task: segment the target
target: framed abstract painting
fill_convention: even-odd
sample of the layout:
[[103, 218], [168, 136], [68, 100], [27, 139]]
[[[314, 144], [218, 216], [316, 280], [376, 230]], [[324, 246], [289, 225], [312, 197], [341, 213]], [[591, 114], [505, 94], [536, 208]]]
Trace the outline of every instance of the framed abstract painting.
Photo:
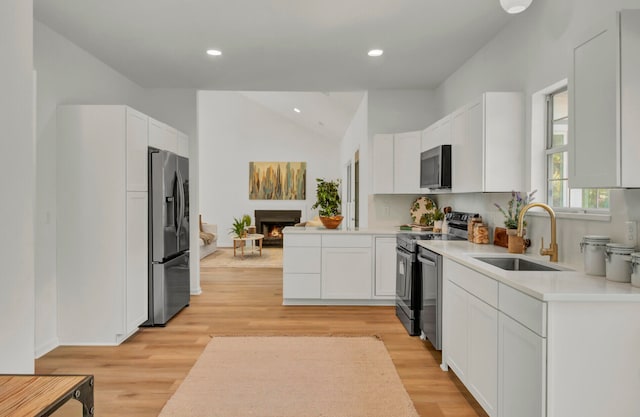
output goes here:
[[306, 162], [249, 162], [249, 200], [306, 200]]

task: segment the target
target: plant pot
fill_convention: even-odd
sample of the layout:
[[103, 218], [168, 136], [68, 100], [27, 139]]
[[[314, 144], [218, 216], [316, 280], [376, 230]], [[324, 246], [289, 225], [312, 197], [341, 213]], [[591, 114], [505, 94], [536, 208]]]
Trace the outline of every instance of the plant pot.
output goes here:
[[329, 217], [320, 216], [320, 220], [324, 226], [328, 229], [336, 229], [341, 223], [344, 217], [341, 215], [338, 215]]
[[523, 237], [517, 236], [517, 229], [507, 229], [506, 231], [508, 238], [508, 252], [518, 254], [524, 254], [527, 246], [525, 242], [524, 235], [526, 231], [523, 232]]

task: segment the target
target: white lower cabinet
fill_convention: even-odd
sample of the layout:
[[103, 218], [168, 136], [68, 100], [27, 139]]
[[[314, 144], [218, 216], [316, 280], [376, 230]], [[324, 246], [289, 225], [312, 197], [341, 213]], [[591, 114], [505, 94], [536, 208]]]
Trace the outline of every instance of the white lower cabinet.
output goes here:
[[390, 236], [362, 233], [343, 233], [339, 231], [328, 233], [308, 233], [292, 232], [284, 229], [283, 265], [283, 304], [393, 305], [395, 298], [395, 253], [396, 239], [394, 235]]
[[446, 326], [443, 330], [444, 341], [443, 354], [443, 359], [448, 365], [452, 367], [456, 374], [461, 380], [465, 379], [467, 369], [468, 333], [468, 294], [465, 290], [448, 280], [445, 280], [444, 302], [446, 321]]
[[321, 237], [318, 235], [285, 235], [284, 240], [283, 263], [283, 298], [288, 299], [315, 299], [320, 298], [321, 290], [320, 274], [321, 270]]
[[367, 299], [371, 298], [372, 285], [372, 267], [371, 248], [322, 248], [322, 297], [330, 299]]
[[496, 309], [450, 281], [445, 281], [445, 290], [446, 326], [443, 330], [444, 336], [443, 358], [490, 416], [496, 416], [497, 394], [497, 353], [498, 313]]
[[468, 385], [470, 391], [490, 416], [497, 416], [498, 390], [498, 311], [494, 308], [475, 297], [469, 294], [468, 298], [469, 330], [469, 355], [467, 375]]
[[546, 415], [546, 401], [545, 394], [546, 380], [545, 376], [546, 358], [546, 339], [535, 333], [509, 317], [503, 313], [499, 313], [498, 339], [499, 405], [498, 417], [542, 417]]
[[148, 265], [147, 261], [148, 251], [148, 192], [127, 192], [126, 225], [126, 278], [126, 323], [125, 334], [128, 335], [135, 331], [139, 326], [148, 319]]
[[396, 282], [396, 237], [375, 237], [375, 278], [374, 297], [385, 298], [395, 298]]

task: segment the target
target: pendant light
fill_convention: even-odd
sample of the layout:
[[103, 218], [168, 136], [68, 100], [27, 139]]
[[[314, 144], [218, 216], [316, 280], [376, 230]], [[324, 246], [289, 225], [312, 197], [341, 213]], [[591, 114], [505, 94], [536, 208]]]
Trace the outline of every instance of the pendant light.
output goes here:
[[528, 8], [532, 2], [532, 0], [500, 0], [500, 4], [505, 11], [510, 14], [516, 14], [522, 12]]

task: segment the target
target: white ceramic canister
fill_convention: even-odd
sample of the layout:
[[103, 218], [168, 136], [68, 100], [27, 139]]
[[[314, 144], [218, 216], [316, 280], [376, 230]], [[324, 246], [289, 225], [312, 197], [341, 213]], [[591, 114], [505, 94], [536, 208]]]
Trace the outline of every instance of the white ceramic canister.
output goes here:
[[580, 243], [580, 248], [583, 255], [585, 273], [589, 275], [602, 276], [606, 276], [606, 267], [605, 263], [606, 253], [606, 244], [610, 242], [610, 238], [606, 236], [590, 235], [585, 235]]
[[631, 253], [633, 253], [635, 249], [633, 245], [614, 243], [608, 243], [606, 246], [606, 279], [608, 280], [627, 283], [631, 281]]
[[640, 287], [640, 252], [635, 252], [631, 254], [631, 264], [632, 270], [631, 281], [631, 285], [635, 287]]

